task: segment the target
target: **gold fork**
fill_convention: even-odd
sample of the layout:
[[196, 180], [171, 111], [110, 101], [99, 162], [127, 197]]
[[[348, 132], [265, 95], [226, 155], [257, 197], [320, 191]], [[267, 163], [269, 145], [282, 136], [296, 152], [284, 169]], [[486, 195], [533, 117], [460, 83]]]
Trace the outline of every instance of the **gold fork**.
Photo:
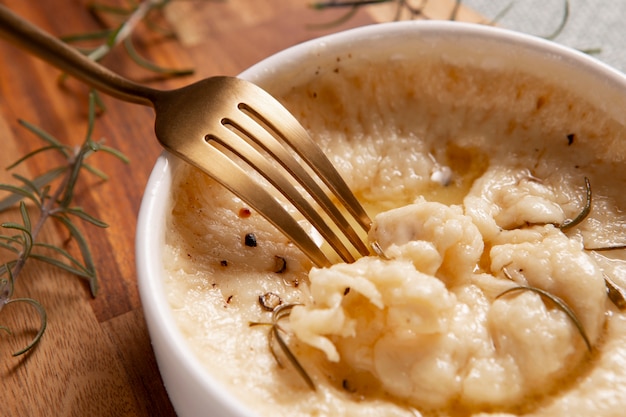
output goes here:
[[[295, 118], [275, 99], [265, 91], [251, 83], [234, 77], [212, 77], [179, 89], [168, 91], [157, 90], [132, 82], [110, 71], [54, 37], [21, 18], [0, 4], [0, 35], [44, 60], [99, 90], [122, 100], [152, 106], [156, 112], [155, 125], [156, 136], [165, 149], [200, 169], [237, 195], [267, 219], [294, 243], [318, 266], [328, 266], [332, 257], [319, 246], [282, 204], [233, 160], [233, 154], [255, 169], [294, 205], [345, 262], [353, 262], [356, 256], [369, 254], [368, 247], [353, 225], [358, 225], [367, 233], [371, 222], [367, 214], [347, 185], [321, 150]], [[311, 196], [315, 204], [294, 186], [293, 178]], [[300, 161], [306, 163], [311, 169], [306, 169]], [[333, 199], [340, 201], [340, 207]]]

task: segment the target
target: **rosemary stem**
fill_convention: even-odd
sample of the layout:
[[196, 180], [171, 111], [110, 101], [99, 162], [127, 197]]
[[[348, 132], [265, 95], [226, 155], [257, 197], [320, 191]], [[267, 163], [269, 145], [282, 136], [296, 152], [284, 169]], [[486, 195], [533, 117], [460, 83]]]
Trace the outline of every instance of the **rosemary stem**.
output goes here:
[[129, 17], [118, 29], [114, 34], [113, 38], [98, 47], [90, 53], [88, 55], [89, 58], [95, 61], [100, 59], [110, 52], [112, 48], [121, 43], [129, 36], [131, 35], [136, 27], [154, 7], [159, 6], [163, 0], [145, 0], [135, 9]]
[[[32, 240], [35, 241], [47, 220], [52, 214], [54, 210], [54, 205], [59, 199], [66, 188], [72, 174], [73, 167], [77, 162], [77, 158], [71, 158], [69, 161], [69, 168], [63, 177], [61, 182], [52, 195], [49, 196], [46, 201], [42, 201], [39, 218], [31, 231]], [[12, 269], [13, 286], [26, 263], [25, 249], [23, 249], [19, 254]]]

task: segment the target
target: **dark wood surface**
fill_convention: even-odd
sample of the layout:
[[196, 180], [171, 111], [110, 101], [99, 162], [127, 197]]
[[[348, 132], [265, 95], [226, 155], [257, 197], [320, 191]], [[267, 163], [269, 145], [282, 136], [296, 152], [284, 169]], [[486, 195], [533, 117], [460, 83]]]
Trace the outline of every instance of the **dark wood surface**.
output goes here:
[[[91, 298], [86, 282], [45, 264], [30, 262], [17, 280], [14, 297], [34, 297], [44, 305], [48, 314], [48, 328], [39, 345], [28, 354], [15, 358], [10, 354], [26, 345], [36, 332], [39, 320], [28, 305], [10, 304], [0, 312], [0, 324], [12, 328], [12, 335], [0, 332], [0, 416], [175, 416], [162, 383], [151, 347], [137, 289], [134, 253], [136, 219], [144, 187], [154, 162], [161, 150], [153, 135], [153, 110], [104, 97], [108, 109], [96, 122], [94, 138], [105, 138], [107, 144], [120, 150], [132, 159], [128, 165], [106, 154], [97, 154], [89, 161], [111, 176], [107, 183], [85, 174], [77, 190], [75, 203], [111, 226], [105, 230], [86, 225], [82, 229], [90, 244], [98, 270], [100, 289], [97, 297]], [[377, 6], [362, 10], [347, 23], [327, 29], [311, 29], [310, 24], [329, 22], [344, 12], [318, 12], [308, 7], [308, 0], [172, 1], [164, 11], [162, 20], [177, 36], [171, 39], [139, 25], [133, 36], [138, 52], [161, 66], [196, 69], [194, 76], [166, 80], [138, 66], [121, 50], [114, 50], [102, 63], [123, 75], [158, 88], [172, 88], [212, 75], [235, 75], [259, 60], [296, 43], [334, 31], [393, 18], [394, 6]], [[86, 133], [87, 89], [73, 79], [59, 85], [59, 71], [0, 40], [0, 166], [5, 167], [21, 156], [41, 146], [41, 141], [17, 123], [22, 119], [39, 126], [66, 144], [79, 145]], [[61, 36], [102, 29], [104, 25], [88, 11], [88, 0], [25, 1], [21, 0], [0, 0], [6, 6], [55, 35]], [[32, 159], [16, 171], [31, 177], [59, 162], [42, 157]], [[67, 240], [67, 232], [50, 222], [39, 239], [61, 245]], [[447, 18], [455, 1], [430, 1], [428, 15], [434, 18]], [[16, 213], [2, 213], [0, 223], [13, 219]], [[11, 181], [11, 172], [1, 171], [0, 178], [3, 182]], [[463, 10], [460, 19], [476, 19], [471, 13]], [[116, 0], [101, 0], [107, 4], [115, 4]], [[11, 259], [3, 255], [0, 263]]]

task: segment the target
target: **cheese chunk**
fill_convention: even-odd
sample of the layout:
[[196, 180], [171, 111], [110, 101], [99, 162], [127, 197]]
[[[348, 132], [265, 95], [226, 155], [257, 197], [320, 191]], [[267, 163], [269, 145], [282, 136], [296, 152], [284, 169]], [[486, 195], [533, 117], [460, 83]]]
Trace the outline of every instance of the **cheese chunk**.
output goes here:
[[[576, 239], [571, 239], [552, 224], [509, 230], [498, 226], [495, 234], [493, 224], [511, 226], [548, 221], [560, 222], [564, 217], [548, 187], [523, 179], [504, 187], [496, 187], [487, 179], [474, 193], [482, 196], [488, 188], [492, 200], [481, 200], [490, 213], [480, 213], [481, 205], [472, 206], [473, 217], [465, 214], [463, 208], [419, 199], [413, 204], [381, 213], [375, 219], [369, 237], [383, 249], [385, 257], [365, 257], [352, 264], [341, 264], [310, 271], [311, 299], [307, 304], [293, 309], [290, 319], [291, 328], [300, 340], [323, 351], [330, 362], [342, 361], [355, 369], [373, 374], [388, 393], [417, 406], [435, 409], [451, 406], [455, 401], [470, 407], [502, 407], [521, 402], [526, 398], [551, 389], [587, 354], [585, 340], [596, 342], [603, 326], [605, 289], [601, 270]], [[584, 336], [566, 312], [537, 291], [521, 290], [528, 287], [542, 290], [564, 301], [574, 313], [584, 329]], [[488, 236], [483, 236], [475, 219], [491, 219]], [[485, 258], [489, 260], [491, 273], [476, 272]]]

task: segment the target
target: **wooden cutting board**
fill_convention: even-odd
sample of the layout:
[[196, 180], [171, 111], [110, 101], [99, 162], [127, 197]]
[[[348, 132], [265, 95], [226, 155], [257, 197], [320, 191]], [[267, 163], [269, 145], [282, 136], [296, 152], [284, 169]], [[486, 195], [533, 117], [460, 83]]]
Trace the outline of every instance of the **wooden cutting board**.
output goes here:
[[[153, 355], [138, 295], [134, 257], [134, 244], [136, 221], [143, 190], [154, 162], [161, 150], [153, 134], [153, 110], [104, 97], [107, 111], [97, 120], [93, 138], [105, 138], [107, 144], [120, 150], [132, 160], [128, 165], [106, 154], [96, 154], [90, 160], [95, 166], [110, 175], [109, 181], [103, 182], [87, 174], [80, 180], [75, 203], [111, 226], [105, 230], [85, 224], [82, 229], [91, 247], [98, 270], [100, 289], [96, 298], [92, 298], [84, 281], [45, 264], [30, 262], [17, 278], [14, 297], [32, 297], [45, 306], [48, 316], [48, 328], [39, 345], [28, 354], [15, 358], [10, 355], [29, 342], [38, 329], [38, 318], [29, 305], [10, 304], [0, 311], [0, 324], [12, 328], [12, 336], [0, 331], [0, 416], [174, 416]], [[236, 0], [214, 1], [190, 0], [170, 3], [165, 10], [162, 20], [177, 36], [171, 39], [140, 26], [134, 35], [135, 45], [141, 55], [164, 67], [195, 68], [195, 74], [184, 78], [164, 79], [138, 66], [121, 50], [115, 50], [102, 62], [117, 72], [157, 88], [173, 88], [212, 75], [235, 75], [254, 63], [286, 47], [328, 33], [374, 22], [393, 20], [396, 10], [393, 4], [363, 8], [345, 24], [323, 29], [324, 24], [333, 21], [346, 11], [319, 12], [307, 7], [309, 0]], [[0, 40], [0, 163], [3, 167], [43, 144], [34, 135], [18, 124], [19, 118], [35, 124], [68, 145], [80, 145], [86, 132], [87, 89], [72, 79], [60, 84], [57, 70]], [[55, 35], [61, 36], [103, 29], [102, 24], [87, 9], [88, 0], [64, 0], [46, 1], [0, 0], [6, 6]], [[15, 172], [32, 177], [60, 162], [41, 156], [24, 164]], [[427, 17], [449, 19], [455, 0], [432, 0], [425, 11]], [[41, 235], [41, 240], [64, 246], [68, 237], [63, 228], [49, 222]], [[480, 17], [464, 9], [459, 11], [457, 19], [477, 21]], [[0, 223], [17, 219], [17, 212], [0, 213]], [[10, 172], [2, 171], [0, 177], [1, 182], [14, 182]], [[126, 4], [121, 0], [101, 0], [106, 4]], [[13, 259], [2, 253], [0, 262]]]

